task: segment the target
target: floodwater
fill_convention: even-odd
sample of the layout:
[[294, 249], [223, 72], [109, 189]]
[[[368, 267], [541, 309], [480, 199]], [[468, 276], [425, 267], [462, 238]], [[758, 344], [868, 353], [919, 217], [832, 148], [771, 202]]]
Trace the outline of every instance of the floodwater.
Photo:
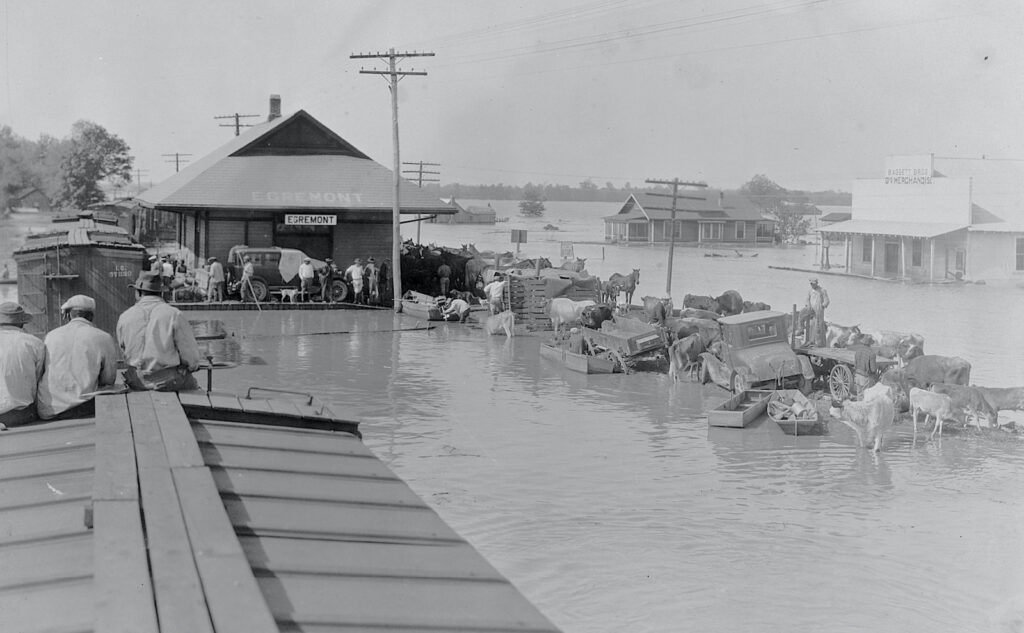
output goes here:
[[[826, 436], [792, 437], [767, 424], [745, 429], [708, 429], [704, 413], [729, 395], [715, 385], [672, 384], [665, 374], [578, 376], [538, 357], [539, 336], [488, 336], [477, 326], [443, 322], [428, 331], [415, 319], [385, 311], [267, 312], [196, 313], [223, 320], [240, 367], [215, 373], [214, 389], [236, 393], [258, 386], [315, 393], [343, 417], [361, 421], [364, 441], [566, 633], [708, 631], [1017, 631], [1024, 622], [1024, 562], [1019, 467], [1024, 446], [1014, 433], [947, 432], [941, 439], [913, 438], [907, 421], [888, 437], [880, 455], [856, 447], [847, 427], [833, 422]], [[872, 328], [914, 331], [924, 335], [929, 353], [962, 356], [973, 363], [972, 382], [991, 386], [1024, 385], [1019, 317], [1024, 314], [1024, 291], [1013, 285], [909, 285], [821, 275], [832, 301], [828, 319]], [[602, 216], [616, 212], [617, 205], [572, 206], [549, 202], [547, 218], [480, 227], [424, 225], [421, 241], [455, 246], [473, 241], [479, 249], [511, 250], [508, 228], [528, 228], [523, 255], [557, 257], [560, 241], [571, 241], [593, 275], [642, 269], [637, 295], [665, 295], [667, 248], [602, 246]], [[743, 250], [744, 257], [711, 258], [695, 248], [676, 249], [672, 293], [678, 305], [684, 293], [715, 294], [729, 288], [782, 309], [804, 303], [807, 273], [773, 270], [768, 264], [811, 268], [817, 256], [810, 248]], [[561, 231], [540, 230], [549, 221]]]

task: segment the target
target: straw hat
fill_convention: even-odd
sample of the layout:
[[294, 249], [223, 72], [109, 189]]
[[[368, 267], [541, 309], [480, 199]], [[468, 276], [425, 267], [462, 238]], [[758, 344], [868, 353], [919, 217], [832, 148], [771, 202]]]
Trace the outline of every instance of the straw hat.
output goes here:
[[209, 256], [207, 260], [207, 263], [212, 263], [216, 261], [217, 261], [217, 257], [213, 256]]
[[71, 297], [61, 305], [60, 310], [65, 311], [73, 309], [94, 312], [96, 307], [96, 303], [94, 299], [85, 295], [79, 294]]
[[139, 275], [135, 283], [130, 286], [136, 289], [149, 292], [162, 293], [166, 288], [162, 276], [158, 273], [143, 271]]
[[23, 307], [14, 302], [4, 302], [0, 304], [0, 325], [19, 325], [27, 323], [31, 321], [33, 317], [25, 311]]

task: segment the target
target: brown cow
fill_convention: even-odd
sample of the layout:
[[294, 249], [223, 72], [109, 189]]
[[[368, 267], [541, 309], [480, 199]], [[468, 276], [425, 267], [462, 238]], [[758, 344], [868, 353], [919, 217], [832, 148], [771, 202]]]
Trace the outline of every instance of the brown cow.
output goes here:
[[714, 300], [719, 305], [719, 312], [724, 315], [729, 316], [740, 314], [743, 310], [743, 301], [739, 292], [735, 290], [728, 290]]
[[964, 416], [965, 423], [969, 423], [969, 418], [973, 417], [979, 430], [981, 417], [985, 417], [988, 426], [992, 428], [997, 422], [997, 413], [984, 397], [977, 387], [936, 383], [931, 386], [931, 391], [949, 396], [954, 410]]
[[649, 322], [663, 326], [667, 317], [671, 315], [673, 309], [671, 297], [663, 299], [651, 296], [644, 296], [642, 299], [644, 312]]
[[[981, 395], [998, 416], [998, 411], [1005, 410], [1024, 410], [1024, 387], [1000, 388], [975, 387]], [[994, 422], [998, 424], [997, 417]]]
[[971, 363], [959, 357], [948, 357], [936, 355], [923, 355], [912, 359], [902, 368], [890, 368], [881, 375], [880, 382], [894, 387], [901, 396], [898, 400], [898, 406], [909, 394], [909, 390], [915, 388], [928, 389], [931, 385], [939, 383], [962, 385], [969, 385], [970, 379]]
[[689, 372], [692, 376], [699, 364], [700, 354], [706, 350], [699, 334], [694, 334], [678, 340], [668, 347], [669, 365], [669, 377], [674, 381], [679, 380], [682, 372]]
[[698, 333], [706, 347], [721, 337], [721, 330], [717, 321], [711, 319], [683, 318], [671, 317], [666, 320], [665, 327], [669, 334], [670, 340], [679, 340]]

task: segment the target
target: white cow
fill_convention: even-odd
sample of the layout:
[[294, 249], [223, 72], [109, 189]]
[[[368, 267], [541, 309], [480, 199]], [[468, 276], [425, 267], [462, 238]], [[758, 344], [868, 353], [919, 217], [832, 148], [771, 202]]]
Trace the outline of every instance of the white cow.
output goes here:
[[916, 436], [917, 428], [917, 418], [919, 410], [925, 414], [924, 422], [926, 425], [930, 414], [937, 419], [931, 435], [933, 438], [937, 430], [941, 436], [942, 423], [944, 419], [954, 419], [953, 414], [952, 400], [948, 395], [936, 393], [923, 389], [912, 387], [909, 392], [910, 409], [913, 416], [914, 432]]
[[880, 450], [885, 432], [892, 427], [895, 416], [894, 402], [886, 391], [880, 389], [873, 392], [869, 395], [866, 389], [864, 401], [845, 401], [840, 408], [832, 407], [829, 413], [854, 430], [861, 446], [867, 447], [872, 446], [875, 453]]
[[563, 324], [570, 324], [579, 322], [583, 309], [589, 306], [596, 305], [596, 301], [590, 300], [576, 301], [562, 297], [552, 299], [548, 302], [547, 311], [552, 323], [553, 329], [557, 332]]

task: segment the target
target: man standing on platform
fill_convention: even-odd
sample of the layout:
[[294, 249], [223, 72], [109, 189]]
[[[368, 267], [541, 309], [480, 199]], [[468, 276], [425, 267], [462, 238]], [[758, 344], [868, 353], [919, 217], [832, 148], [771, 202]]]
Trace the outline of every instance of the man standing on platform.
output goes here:
[[13, 302], [0, 303], [0, 429], [35, 421], [37, 417], [35, 403], [38, 383], [44, 372], [46, 352], [42, 340], [23, 331], [24, 325], [32, 320], [32, 316], [25, 312], [21, 305]]
[[243, 266], [241, 278], [241, 286], [240, 290], [242, 302], [246, 302], [251, 298], [255, 300], [254, 292], [252, 286], [252, 279], [254, 275], [254, 266], [249, 255], [243, 256]]
[[223, 302], [225, 294], [225, 274], [223, 266], [214, 255], [208, 258], [209, 272], [207, 302], [216, 301]]
[[447, 297], [450, 289], [450, 283], [451, 269], [447, 263], [443, 263], [438, 267], [437, 271], [440, 287], [440, 295]]
[[314, 268], [311, 263], [311, 259], [307, 256], [300, 265], [298, 270], [298, 274], [300, 281], [300, 295], [304, 301], [312, 301], [312, 291], [315, 274]]
[[353, 302], [359, 304], [364, 303], [363, 298], [363, 266], [361, 258], [355, 258], [354, 263], [346, 269], [345, 274], [346, 278], [350, 281], [353, 293]]
[[198, 385], [192, 373], [198, 369], [201, 358], [197, 343], [191, 326], [179, 310], [167, 304], [162, 297], [164, 287], [160, 276], [143, 272], [132, 287], [136, 289], [137, 303], [120, 315], [116, 328], [118, 341], [128, 367], [125, 373], [125, 381], [133, 390], [175, 391], [197, 389]]
[[96, 304], [93, 298], [83, 295], [74, 295], [60, 307], [64, 325], [48, 333], [44, 339], [47, 355], [46, 369], [39, 383], [37, 406], [39, 415], [43, 420], [93, 416], [95, 412], [94, 397], [84, 395], [115, 384], [117, 376], [117, 346], [110, 335], [96, 327], [92, 323]]
[[333, 285], [335, 270], [333, 259], [327, 258], [325, 261], [325, 265], [320, 274], [321, 290], [321, 301], [325, 303], [333, 303]]
[[817, 278], [810, 278], [810, 288], [807, 298], [806, 307], [811, 310], [810, 326], [805, 331], [805, 345], [812, 345], [820, 347], [826, 346], [826, 336], [827, 328], [825, 320], [824, 311], [829, 305], [830, 301], [827, 291], [819, 285]]

